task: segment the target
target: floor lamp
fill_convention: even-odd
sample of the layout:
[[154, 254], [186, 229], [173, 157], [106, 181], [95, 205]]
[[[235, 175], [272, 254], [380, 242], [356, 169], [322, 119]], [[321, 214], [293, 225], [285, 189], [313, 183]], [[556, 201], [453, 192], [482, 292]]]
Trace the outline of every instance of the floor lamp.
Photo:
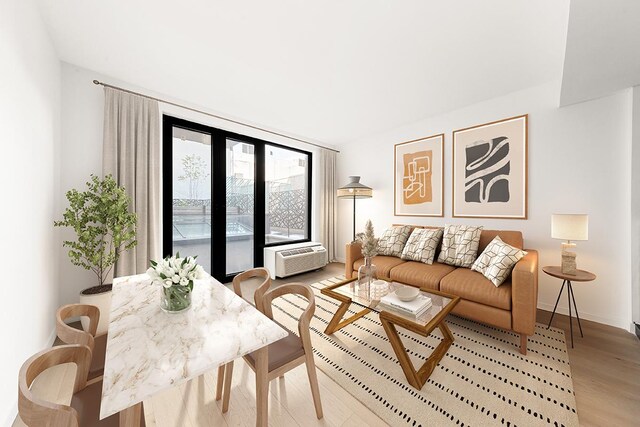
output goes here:
[[356, 229], [356, 199], [372, 198], [372, 190], [371, 188], [360, 183], [360, 176], [348, 176], [349, 182], [337, 190], [337, 197], [343, 199], [353, 199], [353, 241], [355, 241]]

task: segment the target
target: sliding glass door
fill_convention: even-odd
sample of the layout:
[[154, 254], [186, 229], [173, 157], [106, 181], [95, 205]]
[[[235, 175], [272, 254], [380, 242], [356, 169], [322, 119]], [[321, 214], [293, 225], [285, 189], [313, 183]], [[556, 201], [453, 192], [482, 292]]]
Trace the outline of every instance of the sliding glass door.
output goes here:
[[310, 237], [311, 196], [310, 192], [311, 160], [310, 153], [168, 116], [163, 116], [163, 251], [165, 255], [178, 252], [182, 255], [197, 255], [205, 270], [221, 281], [226, 282], [237, 273], [263, 264], [263, 250], [265, 246], [308, 241]]
[[255, 149], [253, 144], [231, 139], [226, 139], [226, 239], [225, 243], [226, 253], [225, 271], [228, 276], [254, 267], [254, 249], [255, 245], [254, 230], [256, 176]]
[[205, 132], [174, 126], [171, 129], [172, 158], [171, 181], [173, 189], [172, 193], [171, 218], [172, 253], [178, 252], [184, 256], [198, 256], [198, 261], [206, 271], [211, 271], [212, 213], [212, 189], [210, 177], [212, 173], [212, 151], [211, 147], [212, 135]]

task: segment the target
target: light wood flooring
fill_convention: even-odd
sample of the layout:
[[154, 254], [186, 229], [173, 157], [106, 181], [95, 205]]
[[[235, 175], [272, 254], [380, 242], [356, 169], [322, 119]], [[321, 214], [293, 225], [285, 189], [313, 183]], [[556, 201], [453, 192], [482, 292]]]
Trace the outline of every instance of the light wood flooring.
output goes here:
[[[579, 331], [574, 329], [575, 348], [568, 348], [580, 424], [588, 426], [631, 426], [640, 424], [640, 341], [633, 335], [619, 329], [583, 320], [584, 339], [579, 337]], [[214, 400], [216, 374], [215, 370], [181, 386], [166, 391], [145, 402], [145, 414], [148, 426], [255, 426], [255, 381], [253, 373], [241, 359], [235, 365], [230, 408], [227, 414], [221, 414], [221, 403]], [[304, 364], [279, 379], [273, 380], [270, 385], [269, 418], [271, 426], [371, 426], [386, 425], [378, 417], [319, 370], [318, 375], [325, 418], [321, 421], [316, 419]], [[43, 398], [65, 404], [70, 399], [67, 384], [71, 383], [75, 372], [73, 365], [64, 365], [41, 374], [32, 388]], [[274, 282], [274, 286], [295, 281], [310, 283], [344, 273], [344, 264], [334, 263], [321, 270]], [[569, 340], [569, 317], [555, 314], [553, 326], [564, 329]], [[250, 299], [256, 284], [249, 282], [242, 288], [246, 299]], [[538, 322], [547, 324], [551, 313], [538, 310]], [[13, 426], [24, 426], [17, 418]]]

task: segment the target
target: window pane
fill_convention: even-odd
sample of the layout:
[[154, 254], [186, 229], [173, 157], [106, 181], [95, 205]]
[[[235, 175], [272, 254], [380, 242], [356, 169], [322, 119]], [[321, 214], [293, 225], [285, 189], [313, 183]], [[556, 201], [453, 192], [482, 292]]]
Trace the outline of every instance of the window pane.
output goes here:
[[181, 256], [198, 256], [198, 262], [207, 272], [211, 273], [211, 135], [185, 129], [173, 127], [173, 157], [172, 161], [173, 169], [173, 214], [172, 218], [173, 248], [174, 255], [178, 251]]
[[253, 236], [254, 230], [255, 172], [255, 158], [253, 145], [234, 140], [227, 139], [226, 146], [226, 269], [227, 275], [247, 270], [254, 267], [254, 240]]
[[309, 187], [308, 178], [308, 154], [273, 146], [265, 145], [265, 203], [266, 207], [265, 230], [265, 244], [305, 239], [309, 237], [307, 232], [309, 215], [308, 208]]

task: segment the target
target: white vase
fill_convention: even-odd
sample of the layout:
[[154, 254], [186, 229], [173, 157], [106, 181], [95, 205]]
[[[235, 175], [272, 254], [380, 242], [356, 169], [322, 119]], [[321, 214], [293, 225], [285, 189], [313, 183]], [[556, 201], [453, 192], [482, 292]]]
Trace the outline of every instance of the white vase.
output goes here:
[[[109, 320], [109, 316], [111, 304], [112, 291], [110, 290], [96, 294], [84, 294], [85, 289], [80, 293], [79, 300], [80, 304], [86, 304], [96, 306], [100, 311], [100, 316], [98, 325], [96, 335], [102, 335], [107, 333]], [[83, 316], [81, 319], [81, 323], [84, 330], [88, 330], [88, 318]]]

